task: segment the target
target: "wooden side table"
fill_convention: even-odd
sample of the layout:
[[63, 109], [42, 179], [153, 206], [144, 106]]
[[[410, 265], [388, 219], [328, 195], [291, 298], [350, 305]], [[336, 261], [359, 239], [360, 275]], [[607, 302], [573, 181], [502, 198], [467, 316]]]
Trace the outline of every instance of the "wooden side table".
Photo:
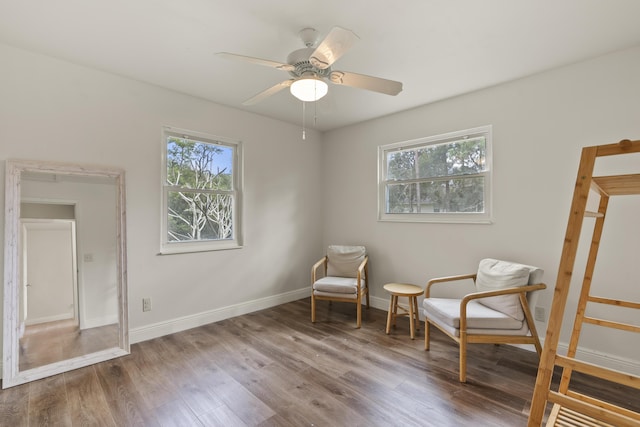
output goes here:
[[[387, 319], [386, 334], [389, 334], [392, 323], [395, 327], [397, 316], [408, 316], [410, 323], [410, 333], [411, 339], [415, 339], [415, 330], [419, 330], [419, 315], [417, 297], [423, 294], [424, 290], [420, 287], [412, 284], [392, 283], [384, 284], [384, 289], [390, 293], [391, 297]], [[398, 305], [398, 297], [407, 297], [409, 301], [409, 311], [403, 307]], [[398, 315], [398, 309], [403, 311]]]

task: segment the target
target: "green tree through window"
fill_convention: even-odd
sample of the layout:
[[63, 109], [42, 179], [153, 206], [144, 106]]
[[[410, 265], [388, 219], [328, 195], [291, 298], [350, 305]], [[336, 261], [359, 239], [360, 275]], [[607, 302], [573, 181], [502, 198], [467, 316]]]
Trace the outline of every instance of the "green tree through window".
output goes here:
[[488, 186], [489, 171], [487, 158], [490, 146], [487, 132], [481, 132], [468, 135], [435, 137], [431, 139], [414, 141], [405, 145], [397, 144], [381, 147], [382, 164], [381, 195], [381, 219], [393, 219], [403, 214], [422, 214], [423, 220], [429, 220], [429, 215], [440, 214], [439, 218], [446, 214], [450, 218], [457, 214], [480, 214], [488, 217]]
[[179, 136], [172, 132], [165, 132], [166, 152], [165, 201], [166, 212], [165, 225], [165, 244], [174, 243], [230, 241], [235, 238], [235, 227], [238, 216], [236, 211], [237, 207], [236, 158], [236, 146], [187, 135]]

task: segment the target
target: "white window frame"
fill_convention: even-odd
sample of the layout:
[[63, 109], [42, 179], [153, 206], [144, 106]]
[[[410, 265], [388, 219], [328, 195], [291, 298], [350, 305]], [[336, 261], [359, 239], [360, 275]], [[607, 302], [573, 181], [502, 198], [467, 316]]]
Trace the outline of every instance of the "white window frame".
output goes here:
[[[169, 254], [236, 249], [243, 247], [242, 226], [243, 164], [243, 149], [240, 141], [199, 132], [166, 126], [162, 130], [161, 151], [162, 155], [161, 168], [161, 221], [160, 254]], [[234, 148], [234, 153], [232, 161], [232, 175], [233, 187], [231, 193], [233, 200], [233, 222], [232, 235], [230, 239], [219, 240], [185, 241], [177, 242], [168, 240], [168, 196], [170, 191], [175, 191], [180, 189], [167, 184], [167, 137], [175, 137], [189, 139]]]
[[[379, 146], [378, 151], [378, 221], [401, 222], [461, 223], [469, 223], [488, 224], [493, 223], [492, 210], [492, 125], [480, 127], [422, 138]], [[472, 138], [484, 135], [486, 143], [485, 171], [476, 175], [484, 178], [484, 212], [446, 213], [386, 213], [386, 201], [387, 185], [395, 182], [387, 179], [387, 153], [407, 149], [411, 149], [450, 142], [464, 138]]]

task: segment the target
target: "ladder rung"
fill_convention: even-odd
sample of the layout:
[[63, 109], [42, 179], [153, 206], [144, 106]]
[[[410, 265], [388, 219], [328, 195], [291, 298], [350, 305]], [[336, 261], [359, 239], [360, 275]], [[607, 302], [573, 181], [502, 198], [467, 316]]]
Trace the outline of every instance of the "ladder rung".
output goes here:
[[604, 214], [599, 212], [587, 211], [585, 211], [584, 216], [585, 217], [601, 218], [604, 217]]
[[635, 309], [640, 309], [640, 303], [634, 302], [633, 301], [619, 300], [614, 299], [595, 296], [590, 295], [588, 298], [589, 303], [590, 302], [604, 304], [621, 307]]
[[640, 333], [640, 326], [637, 326], [620, 322], [616, 322], [598, 318], [588, 317], [584, 316], [584, 322], [595, 325], [605, 327], [622, 330], [630, 332]]
[[587, 362], [582, 361], [566, 356], [556, 354], [555, 363], [559, 366], [599, 378], [612, 382], [622, 384], [633, 388], [640, 389], [640, 377], [635, 375], [607, 368]]

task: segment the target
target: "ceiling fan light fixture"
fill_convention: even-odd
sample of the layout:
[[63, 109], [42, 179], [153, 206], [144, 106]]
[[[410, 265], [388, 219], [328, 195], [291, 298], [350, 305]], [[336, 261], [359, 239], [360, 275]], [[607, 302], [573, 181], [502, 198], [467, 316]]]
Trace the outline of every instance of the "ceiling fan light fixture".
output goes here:
[[326, 82], [316, 77], [302, 77], [293, 82], [290, 87], [291, 94], [303, 102], [313, 102], [319, 100], [327, 94], [328, 90], [328, 86]]

